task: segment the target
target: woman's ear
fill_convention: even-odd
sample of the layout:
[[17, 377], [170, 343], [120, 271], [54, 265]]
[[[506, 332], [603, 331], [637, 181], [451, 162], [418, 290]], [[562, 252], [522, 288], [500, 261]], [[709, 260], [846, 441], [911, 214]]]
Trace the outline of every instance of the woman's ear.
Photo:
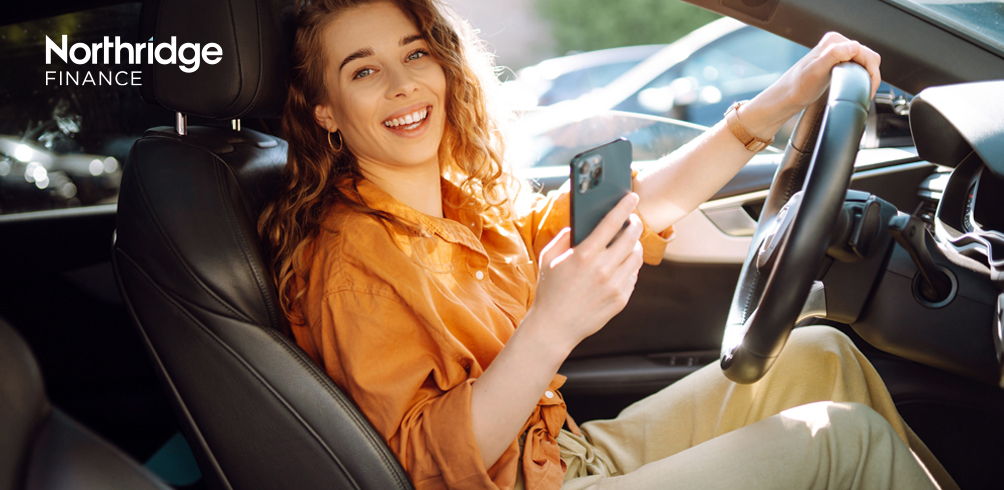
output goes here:
[[315, 106], [314, 113], [315, 121], [322, 127], [326, 129], [329, 133], [337, 131], [338, 127], [331, 110], [329, 106], [325, 104], [319, 104]]

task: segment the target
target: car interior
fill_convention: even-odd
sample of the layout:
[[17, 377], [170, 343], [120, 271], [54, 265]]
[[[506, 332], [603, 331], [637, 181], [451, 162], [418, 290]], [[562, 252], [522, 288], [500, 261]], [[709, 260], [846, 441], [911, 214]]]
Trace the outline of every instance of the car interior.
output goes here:
[[[78, 479], [77, 488], [167, 488], [144, 467], [180, 431], [202, 477], [196, 483], [165, 480], [177, 488], [413, 488], [407, 474], [361, 412], [289, 336], [256, 232], [257, 216], [275, 190], [287, 151], [276, 120], [282, 110], [293, 4], [278, 0], [146, 0], [138, 17], [137, 38], [159, 42], [172, 35], [199, 43], [218, 42], [231, 56], [186, 75], [173, 66], [143, 65], [142, 99], [171, 119], [150, 128], [130, 145], [116, 203], [0, 215], [0, 251], [5, 257], [0, 296], [0, 337], [0, 476], [0, 489], [49, 488]], [[838, 31], [881, 52], [884, 80], [914, 96], [906, 113], [913, 140], [906, 143], [893, 122], [884, 141], [877, 114], [895, 114], [892, 101], [862, 101], [852, 68], [841, 72], [829, 94], [805, 111], [783, 152], [761, 154], [713, 198], [675, 225], [676, 233], [660, 266], [644, 266], [630, 304], [602, 330], [580, 344], [559, 371], [569, 378], [561, 392], [577, 422], [616, 416], [624, 407], [711, 363], [721, 363], [733, 379], [755, 379], [792, 325], [827, 324], [848, 334], [878, 369], [903, 417], [963, 489], [1000, 488], [994, 465], [1004, 457], [1004, 326], [1004, 121], [1004, 55], [902, 8], [900, 0], [688, 0], [695, 4], [811, 47], [826, 31]], [[116, 0], [30, 2], [14, 0], [4, 25], [122, 3]], [[526, 176], [546, 192], [568, 176], [531, 168]]]

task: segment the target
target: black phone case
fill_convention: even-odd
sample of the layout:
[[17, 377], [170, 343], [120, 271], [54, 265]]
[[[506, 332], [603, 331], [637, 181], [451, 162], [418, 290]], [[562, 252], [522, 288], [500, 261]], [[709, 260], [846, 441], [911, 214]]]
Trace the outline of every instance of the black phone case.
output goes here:
[[[573, 246], [577, 245], [585, 239], [613, 207], [626, 195], [631, 191], [631, 174], [632, 148], [630, 142], [623, 138], [576, 155], [570, 162], [571, 196], [571, 225]], [[581, 171], [596, 167], [597, 158], [601, 169], [601, 175], [597, 180], [594, 175], [584, 175]], [[588, 181], [588, 185], [583, 185], [584, 179]], [[589, 188], [583, 192], [584, 186]]]

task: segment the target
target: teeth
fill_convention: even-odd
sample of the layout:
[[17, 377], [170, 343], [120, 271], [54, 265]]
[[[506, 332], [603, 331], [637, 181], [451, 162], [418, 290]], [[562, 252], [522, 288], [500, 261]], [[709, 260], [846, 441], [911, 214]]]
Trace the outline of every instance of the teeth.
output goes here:
[[387, 121], [383, 123], [386, 127], [392, 128], [407, 124], [406, 129], [412, 129], [418, 125], [422, 121], [426, 118], [428, 113], [427, 109], [421, 109], [410, 114]]

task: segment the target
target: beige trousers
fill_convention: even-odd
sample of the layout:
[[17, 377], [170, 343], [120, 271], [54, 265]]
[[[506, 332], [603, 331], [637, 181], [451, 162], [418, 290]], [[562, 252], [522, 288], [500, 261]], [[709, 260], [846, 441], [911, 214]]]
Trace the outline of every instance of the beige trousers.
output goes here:
[[831, 327], [807, 327], [794, 330], [777, 362], [762, 380], [751, 385], [738, 385], [726, 379], [717, 363], [703, 368], [659, 392], [626, 408], [616, 419], [594, 421], [582, 424], [582, 438], [564, 430], [557, 441], [568, 467], [563, 490], [596, 489], [779, 489], [866, 488], [891, 489], [958, 488], [940, 464], [900, 417], [878, 373], [845, 335]]

